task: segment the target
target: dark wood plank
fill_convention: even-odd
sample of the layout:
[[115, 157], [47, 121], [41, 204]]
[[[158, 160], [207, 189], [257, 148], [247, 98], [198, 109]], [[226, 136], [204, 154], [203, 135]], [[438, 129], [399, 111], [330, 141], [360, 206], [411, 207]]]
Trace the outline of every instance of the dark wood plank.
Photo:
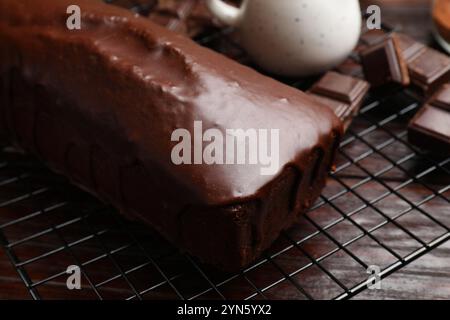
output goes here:
[[4, 249], [0, 246], [0, 271], [1, 269], [0, 278], [0, 299], [31, 299], [31, 297], [23, 284], [14, 268], [12, 266], [10, 261], [7, 257]]
[[414, 262], [410, 265], [395, 273], [381, 282], [381, 290], [367, 290], [355, 297], [355, 299], [405, 299], [409, 300], [424, 299], [442, 299], [447, 300], [450, 296], [450, 274], [448, 270], [450, 270], [450, 243], [447, 243], [442, 246], [434, 250], [430, 253]]

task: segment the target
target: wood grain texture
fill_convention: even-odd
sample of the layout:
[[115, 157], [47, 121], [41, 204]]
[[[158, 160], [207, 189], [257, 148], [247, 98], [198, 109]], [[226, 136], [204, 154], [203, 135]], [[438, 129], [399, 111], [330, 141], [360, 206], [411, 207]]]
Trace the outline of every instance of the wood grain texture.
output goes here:
[[0, 277], [0, 300], [11, 299], [32, 299], [25, 287], [23, 283], [18, 276], [17, 272], [15, 270], [12, 266], [3, 248], [0, 246], [0, 268], [1, 272]]
[[450, 242], [447, 243], [429, 253], [425, 257], [421, 258], [382, 281], [381, 286], [381, 290], [366, 290], [354, 298], [359, 300], [368, 299], [406, 299], [410, 300], [429, 299], [443, 299], [448, 300], [450, 296], [450, 274], [448, 270], [450, 270]]

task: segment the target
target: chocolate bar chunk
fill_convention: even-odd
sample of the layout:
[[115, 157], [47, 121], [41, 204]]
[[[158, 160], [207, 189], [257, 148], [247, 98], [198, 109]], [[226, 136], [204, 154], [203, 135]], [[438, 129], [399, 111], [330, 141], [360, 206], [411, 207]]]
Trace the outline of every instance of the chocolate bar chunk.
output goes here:
[[400, 33], [395, 33], [395, 35], [394, 35], [403, 57], [406, 62], [409, 63], [411, 62], [415, 59], [420, 55], [426, 50], [426, 46], [423, 44], [404, 34]]
[[[315, 202], [323, 187], [342, 133], [342, 125], [334, 113], [295, 88], [289, 87], [193, 42], [125, 9], [90, 0], [76, 0], [83, 13], [82, 30], [68, 30], [66, 26], [67, 8], [73, 0], [0, 0], [0, 65], [1, 91], [0, 115], [5, 115], [5, 129], [13, 143], [37, 155], [54, 170], [68, 177], [72, 182], [118, 208], [122, 214], [150, 225], [181, 249], [221, 269], [235, 271], [247, 265], [259, 256], [277, 237], [281, 232], [299, 220], [299, 216]], [[249, 149], [265, 150], [272, 155], [261, 159], [254, 153], [241, 159], [248, 145]]]
[[390, 88], [397, 85], [400, 86], [407, 86], [410, 82], [407, 65], [398, 46], [395, 36], [391, 36], [380, 43], [371, 46], [364, 50], [360, 54], [361, 62], [363, 67], [366, 80], [370, 83], [372, 87], [377, 88], [384, 86], [390, 86]]
[[431, 48], [426, 48], [420, 55], [409, 63], [408, 66], [412, 83], [422, 91], [427, 96], [431, 94], [443, 84], [450, 80], [450, 57]]
[[310, 90], [313, 93], [326, 96], [337, 100], [343, 102], [352, 104], [358, 102], [362, 100], [367, 92], [369, 86], [367, 82], [359, 79], [339, 74], [331, 71], [326, 73]]
[[437, 92], [430, 100], [430, 104], [446, 110], [450, 112], [450, 84], [445, 84], [447, 85], [442, 86]]
[[364, 99], [369, 89], [369, 85], [366, 81], [345, 75], [339, 74], [335, 72], [328, 72], [315, 84], [312, 87], [309, 91], [310, 96], [317, 101], [327, 106], [340, 118], [344, 125], [345, 131], [349, 127], [353, 119], [358, 113]]
[[368, 46], [372, 46], [377, 44], [381, 42], [387, 38], [388, 34], [382, 29], [372, 29], [374, 30], [369, 30], [363, 33], [360, 38], [361, 43]]
[[396, 33], [395, 36], [398, 42], [398, 45], [408, 66], [411, 83], [426, 96], [430, 96], [432, 94], [443, 84], [450, 80], [450, 57], [424, 45], [416, 41], [407, 35]]
[[341, 74], [362, 79], [364, 78], [363, 68], [362, 67], [360, 63], [354, 59], [350, 57], [343, 62], [335, 68], [335, 72], [336, 71]]
[[419, 147], [437, 154], [450, 154], [450, 112], [446, 110], [427, 104], [416, 114], [416, 115], [409, 124], [408, 131], [408, 138], [411, 143]]

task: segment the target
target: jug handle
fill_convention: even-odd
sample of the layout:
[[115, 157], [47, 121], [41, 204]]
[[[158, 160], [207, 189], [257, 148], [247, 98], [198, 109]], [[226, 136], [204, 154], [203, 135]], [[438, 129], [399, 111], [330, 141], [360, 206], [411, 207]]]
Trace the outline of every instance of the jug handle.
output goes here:
[[229, 26], [237, 26], [241, 19], [241, 9], [233, 6], [226, 3], [221, 0], [207, 0], [207, 5], [212, 14], [216, 17], [223, 23]]

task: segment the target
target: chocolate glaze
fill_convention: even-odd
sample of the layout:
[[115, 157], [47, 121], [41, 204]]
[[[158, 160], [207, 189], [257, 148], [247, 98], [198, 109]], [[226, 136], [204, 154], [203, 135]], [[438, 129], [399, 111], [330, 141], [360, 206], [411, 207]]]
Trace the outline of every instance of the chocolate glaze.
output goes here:
[[[322, 189], [343, 128], [333, 112], [302, 93], [198, 45], [185, 37], [169, 31], [126, 10], [91, 0], [76, 0], [82, 11], [82, 29], [70, 31], [66, 27], [66, 10], [73, 0], [0, 0], [0, 73], [2, 82], [0, 114], [2, 118], [0, 130], [21, 147], [38, 155], [54, 170], [65, 175], [82, 188], [113, 204], [124, 214], [145, 221], [181, 248], [223, 269], [234, 270], [244, 266], [256, 258], [277, 236], [281, 230], [290, 226], [298, 219], [298, 215], [311, 205]], [[227, 129], [280, 129], [280, 164], [275, 176], [262, 176], [258, 165], [173, 165], [170, 156], [175, 143], [169, 140], [174, 129], [185, 128], [192, 132], [194, 121], [203, 121], [203, 130], [215, 128], [223, 132]]]

